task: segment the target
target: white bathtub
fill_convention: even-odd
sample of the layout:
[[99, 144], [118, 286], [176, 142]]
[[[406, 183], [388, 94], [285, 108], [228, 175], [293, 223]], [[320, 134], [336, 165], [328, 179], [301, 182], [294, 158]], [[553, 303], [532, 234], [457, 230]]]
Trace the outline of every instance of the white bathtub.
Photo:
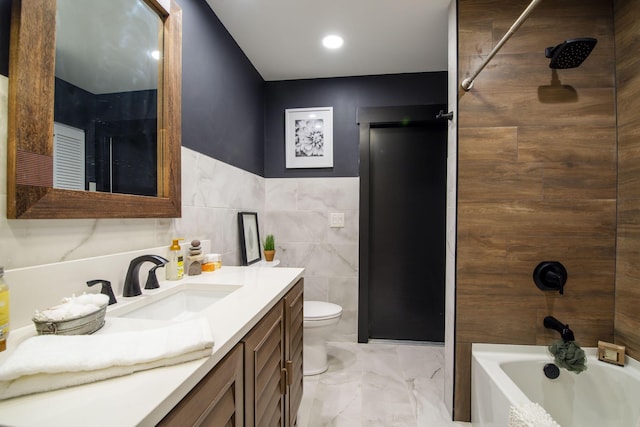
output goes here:
[[544, 365], [554, 361], [545, 346], [504, 345], [493, 344], [472, 344], [472, 426], [493, 427], [507, 427], [510, 405], [532, 402], [538, 403], [563, 427], [640, 427], [640, 363], [628, 357], [626, 367], [616, 366], [597, 360], [595, 348], [585, 348], [588, 369], [580, 374], [575, 374], [562, 369], [559, 377], [554, 380], [547, 379], [543, 372]]

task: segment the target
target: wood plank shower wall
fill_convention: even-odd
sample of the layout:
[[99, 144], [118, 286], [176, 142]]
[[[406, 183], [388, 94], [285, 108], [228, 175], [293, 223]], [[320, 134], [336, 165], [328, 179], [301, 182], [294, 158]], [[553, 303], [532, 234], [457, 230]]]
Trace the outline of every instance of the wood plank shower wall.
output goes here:
[[[566, 0], [561, 2], [542, 2], [525, 23], [476, 80], [472, 91], [459, 93], [458, 235], [457, 246], [456, 346], [454, 416], [455, 420], [470, 420], [470, 378], [471, 342], [546, 344], [560, 337], [542, 326], [542, 318], [551, 314], [572, 327], [578, 342], [584, 346], [595, 346], [598, 340], [614, 341], [614, 291], [616, 240], [616, 136], [613, 9], [611, 0]], [[501, 38], [528, 4], [529, 0], [458, 0], [459, 80], [465, 78]], [[545, 48], [575, 37], [596, 37], [599, 43], [580, 68], [557, 71], [557, 82], [544, 55]], [[546, 260], [561, 261], [567, 269], [569, 276], [564, 295], [538, 290], [531, 275], [537, 263]]]
[[626, 346], [628, 354], [640, 361], [640, 272], [640, 90], [640, 40], [638, 36], [640, 19], [640, 0], [616, 0], [615, 5], [617, 104], [618, 140], [618, 211], [616, 273], [615, 334], [616, 343]]

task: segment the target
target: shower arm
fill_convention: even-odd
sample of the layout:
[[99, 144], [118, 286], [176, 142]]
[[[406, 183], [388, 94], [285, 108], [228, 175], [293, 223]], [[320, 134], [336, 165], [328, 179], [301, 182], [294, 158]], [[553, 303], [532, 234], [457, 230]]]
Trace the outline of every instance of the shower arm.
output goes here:
[[475, 79], [508, 40], [519, 28], [542, 0], [533, 0], [518, 18], [507, 32], [489, 54], [485, 60], [480, 65], [469, 78], [464, 79], [461, 84], [462, 88], [466, 91], [469, 91], [472, 87]]

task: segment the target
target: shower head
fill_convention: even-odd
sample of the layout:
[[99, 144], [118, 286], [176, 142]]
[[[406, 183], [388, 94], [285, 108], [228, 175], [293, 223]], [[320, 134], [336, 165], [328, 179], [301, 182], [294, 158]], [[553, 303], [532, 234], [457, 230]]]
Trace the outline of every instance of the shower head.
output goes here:
[[568, 40], [554, 47], [549, 47], [545, 49], [545, 56], [551, 59], [549, 67], [555, 69], [562, 69], [578, 67], [589, 55], [597, 43], [597, 39], [593, 38], [578, 38]]

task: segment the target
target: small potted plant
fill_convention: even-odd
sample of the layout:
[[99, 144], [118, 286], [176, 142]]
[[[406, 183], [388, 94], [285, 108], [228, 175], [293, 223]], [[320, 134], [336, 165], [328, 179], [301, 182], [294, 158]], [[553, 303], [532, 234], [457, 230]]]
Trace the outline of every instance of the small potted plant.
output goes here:
[[266, 261], [269, 262], [273, 261], [275, 254], [275, 246], [274, 237], [272, 234], [268, 234], [265, 239], [263, 243], [263, 250], [265, 258]]

